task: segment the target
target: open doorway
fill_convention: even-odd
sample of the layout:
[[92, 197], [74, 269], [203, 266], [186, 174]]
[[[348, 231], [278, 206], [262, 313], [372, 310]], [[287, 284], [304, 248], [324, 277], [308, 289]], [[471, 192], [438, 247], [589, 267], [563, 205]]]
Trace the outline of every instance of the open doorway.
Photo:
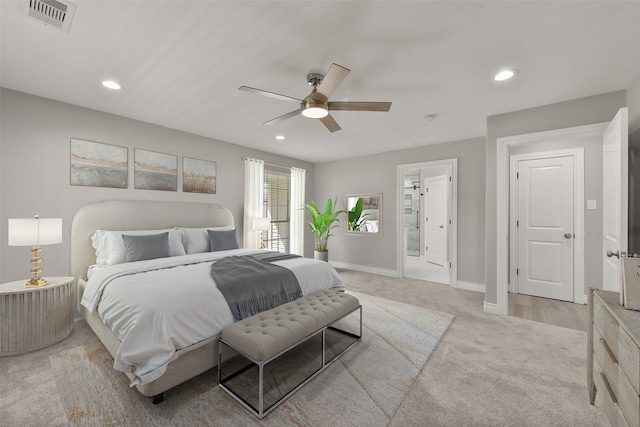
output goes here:
[[[626, 188], [627, 170], [621, 167], [627, 165], [626, 157], [618, 162], [610, 162], [606, 161], [605, 136], [611, 128], [618, 149], [612, 152], [622, 157], [628, 154], [626, 146], [626, 107], [609, 123], [601, 123], [498, 138], [496, 142], [497, 179], [496, 186], [496, 292], [496, 303], [484, 302], [484, 312], [507, 315], [509, 311], [508, 293], [510, 284], [513, 280], [513, 264], [509, 249], [515, 244], [510, 242], [509, 237], [513, 232], [513, 225], [509, 218], [514, 216], [510, 211], [510, 179], [509, 168], [511, 156], [524, 153], [515, 152], [518, 147], [526, 147], [530, 152], [556, 150], [568, 147], [558, 145], [558, 141], [575, 142], [578, 146], [585, 146], [585, 162], [584, 171], [577, 174], [585, 177], [585, 199], [575, 204], [583, 211], [592, 211], [584, 219], [582, 224], [574, 225], [575, 237], [571, 233], [566, 241], [570, 238], [577, 244], [584, 238], [584, 249], [578, 249], [574, 261], [574, 302], [582, 303], [586, 302], [586, 287], [604, 287], [608, 283], [617, 284], [617, 270], [612, 270], [612, 279], [606, 280], [606, 265], [609, 260], [604, 253], [605, 249], [604, 236], [609, 234], [626, 237], [626, 217], [627, 211]], [[587, 146], [583, 141], [593, 140], [594, 150], [600, 153], [596, 158], [597, 169], [593, 169], [588, 159]], [[605, 231], [608, 215], [616, 225], [611, 233]], [[610, 193], [620, 197], [619, 201], [609, 202], [603, 197]], [[604, 178], [612, 168], [612, 184], [604, 184]], [[622, 248], [626, 249], [626, 240], [617, 246]], [[589, 172], [600, 169], [601, 173]], [[616, 258], [612, 264], [619, 265]], [[588, 179], [594, 182], [589, 184]]]
[[398, 166], [399, 199], [398, 252], [398, 264], [401, 276], [451, 285], [456, 288], [457, 281], [456, 246], [457, 224], [456, 187], [457, 177], [457, 159], [443, 160], [402, 165]]

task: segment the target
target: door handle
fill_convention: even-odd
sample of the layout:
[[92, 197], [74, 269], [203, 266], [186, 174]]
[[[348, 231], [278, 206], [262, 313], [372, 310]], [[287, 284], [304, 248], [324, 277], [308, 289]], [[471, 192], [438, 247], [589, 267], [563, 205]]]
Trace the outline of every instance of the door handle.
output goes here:
[[607, 257], [613, 257], [620, 258], [620, 252], [617, 250], [614, 252], [608, 249], [606, 253]]
[[570, 233], [566, 233], [565, 232], [564, 237], [568, 239], [572, 237], [572, 234]]

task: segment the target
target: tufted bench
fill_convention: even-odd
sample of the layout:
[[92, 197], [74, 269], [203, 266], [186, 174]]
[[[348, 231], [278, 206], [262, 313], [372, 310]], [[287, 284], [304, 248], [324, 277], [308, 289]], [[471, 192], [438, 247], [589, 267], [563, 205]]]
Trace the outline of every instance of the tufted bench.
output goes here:
[[[356, 296], [333, 291], [320, 291], [244, 319], [233, 324], [224, 329], [219, 340], [218, 361], [218, 384], [228, 393], [244, 406], [261, 419], [360, 341], [362, 334], [362, 308]], [[322, 363], [320, 368], [267, 408], [264, 401], [264, 368], [266, 364], [276, 359], [288, 351], [320, 333], [322, 340]], [[255, 365], [258, 365], [258, 397], [257, 408], [236, 392], [225, 383]], [[222, 354], [224, 346], [231, 348], [250, 361], [251, 364], [228, 375], [222, 376]], [[353, 342], [330, 359], [326, 361], [326, 332], [327, 328], [355, 339]], [[359, 335], [337, 328], [332, 324], [360, 309]]]

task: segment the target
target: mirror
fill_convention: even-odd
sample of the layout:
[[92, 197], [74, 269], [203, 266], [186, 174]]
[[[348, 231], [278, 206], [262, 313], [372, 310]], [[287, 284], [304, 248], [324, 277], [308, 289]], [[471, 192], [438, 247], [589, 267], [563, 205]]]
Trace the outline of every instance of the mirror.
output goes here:
[[347, 213], [346, 230], [346, 234], [359, 235], [382, 235], [382, 193], [369, 193], [367, 194], [346, 194], [346, 209]]

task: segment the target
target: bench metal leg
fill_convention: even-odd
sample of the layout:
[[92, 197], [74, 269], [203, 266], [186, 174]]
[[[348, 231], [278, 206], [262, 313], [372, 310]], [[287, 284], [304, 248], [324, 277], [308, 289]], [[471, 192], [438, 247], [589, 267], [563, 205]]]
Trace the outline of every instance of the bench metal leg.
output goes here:
[[[362, 339], [362, 306], [360, 305], [356, 309], [294, 344], [268, 359], [264, 361], [260, 361], [254, 360], [249, 356], [223, 340], [219, 339], [218, 358], [218, 385], [232, 397], [260, 419], [263, 418], [285, 401], [310, 381], [332, 364], [340, 357], [356, 345]], [[265, 410], [264, 403], [264, 369], [265, 365], [292, 349], [312, 338], [321, 333], [322, 347], [322, 366], [311, 374], [304, 380], [291, 390], [275, 402]], [[259, 382], [258, 386], [259, 392], [258, 403], [258, 407], [256, 408], [235, 392], [226, 386], [225, 383], [248, 369], [251, 365], [240, 369], [222, 378], [222, 351], [223, 345], [233, 349], [242, 356], [258, 366], [259, 374]], [[353, 337], [354, 341], [328, 361], [326, 359], [326, 329], [330, 329], [346, 336]], [[357, 310], [359, 310], [359, 334], [355, 334], [332, 326], [337, 322], [350, 315]]]

